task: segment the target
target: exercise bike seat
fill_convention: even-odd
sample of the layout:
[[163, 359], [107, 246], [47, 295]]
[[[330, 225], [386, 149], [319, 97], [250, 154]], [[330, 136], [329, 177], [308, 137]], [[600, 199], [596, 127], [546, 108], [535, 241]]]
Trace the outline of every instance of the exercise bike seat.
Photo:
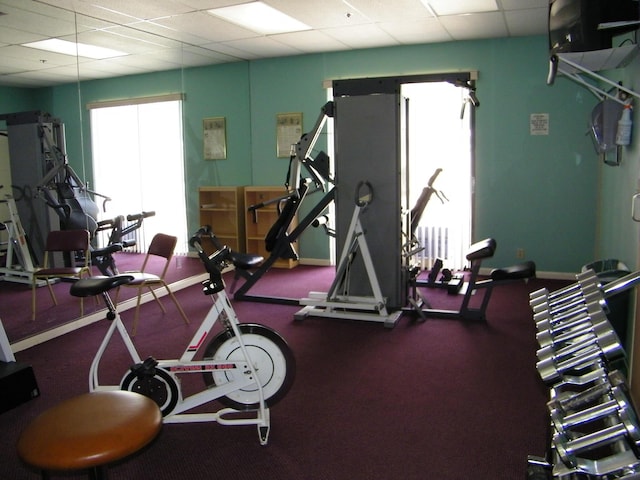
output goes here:
[[264, 258], [263, 256], [255, 254], [248, 254], [232, 251], [231, 251], [228, 257], [236, 268], [244, 270], [249, 270], [256, 267], [263, 262]]
[[120, 274], [122, 275], [110, 276], [96, 276], [84, 278], [76, 281], [70, 288], [70, 295], [77, 297], [86, 297], [98, 295], [121, 285], [131, 282], [134, 277], [126, 274]]
[[496, 240], [492, 238], [488, 238], [481, 241], [475, 243], [470, 246], [466, 255], [466, 259], [470, 261], [479, 260], [492, 257], [494, 255], [496, 247]]

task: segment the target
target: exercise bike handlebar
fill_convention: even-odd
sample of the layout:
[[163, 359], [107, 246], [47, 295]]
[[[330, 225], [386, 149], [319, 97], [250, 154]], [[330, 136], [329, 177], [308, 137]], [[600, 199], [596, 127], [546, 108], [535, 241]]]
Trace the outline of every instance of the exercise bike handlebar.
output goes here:
[[213, 294], [224, 290], [224, 282], [222, 278], [222, 271], [230, 257], [231, 250], [226, 245], [220, 249], [209, 255], [205, 252], [201, 240], [203, 238], [211, 238], [213, 241], [214, 236], [209, 226], [202, 226], [189, 240], [189, 245], [196, 250], [199, 257], [205, 266], [205, 270], [209, 273], [209, 280], [203, 282], [203, 290], [206, 295]]
[[155, 211], [144, 212], [144, 210], [142, 213], [136, 214], [127, 215], [126, 219], [128, 220], [126, 221], [138, 221], [148, 217], [155, 216]]

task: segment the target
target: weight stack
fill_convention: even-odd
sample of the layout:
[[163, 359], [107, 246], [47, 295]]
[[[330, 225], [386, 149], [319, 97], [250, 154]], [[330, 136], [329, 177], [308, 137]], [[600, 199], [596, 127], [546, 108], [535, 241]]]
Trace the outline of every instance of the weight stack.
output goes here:
[[13, 362], [0, 362], [0, 393], [0, 413], [3, 413], [19, 405], [39, 396], [40, 394], [32, 367], [23, 363]]

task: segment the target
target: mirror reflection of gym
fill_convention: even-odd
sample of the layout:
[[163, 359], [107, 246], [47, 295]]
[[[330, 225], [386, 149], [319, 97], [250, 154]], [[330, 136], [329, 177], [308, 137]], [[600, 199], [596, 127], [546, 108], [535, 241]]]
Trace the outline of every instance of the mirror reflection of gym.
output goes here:
[[[94, 67], [84, 59], [76, 57], [76, 66], [74, 70], [76, 78], [76, 101], [78, 108], [76, 118], [62, 118], [61, 121], [65, 123], [67, 129], [74, 128], [73, 135], [67, 133], [67, 137], [74, 139], [66, 145], [70, 158], [70, 163], [73, 170], [80, 180], [84, 182], [89, 178], [90, 166], [90, 159], [86, 157], [86, 152], [91, 141], [85, 134], [88, 130], [88, 116], [83, 104], [84, 90], [88, 88], [82, 81], [84, 77], [83, 71]], [[10, 162], [6, 153], [3, 157], [2, 150], [8, 150], [8, 138], [5, 131], [0, 137], [0, 180], [0, 184], [5, 184], [5, 189], [0, 194], [3, 198], [6, 193], [6, 186], [11, 186]], [[69, 37], [74, 37], [81, 41], [78, 25], [86, 24], [90, 20], [80, 14], [69, 12], [69, 24], [75, 26], [69, 33]], [[158, 36], [158, 40], [170, 45], [177, 52], [174, 58], [181, 58], [184, 47], [180, 42]], [[175, 75], [175, 85], [165, 85], [170, 91], [184, 91], [182, 75]], [[130, 30], [130, 35], [135, 36], [135, 31], [123, 25], [112, 24], [111, 27], [125, 33]], [[0, 204], [0, 217], [4, 218], [9, 216], [7, 204]], [[47, 328], [46, 326], [35, 327], [34, 335]], [[9, 338], [10, 342], [14, 343], [18, 341], [27, 340], [23, 338]], [[6, 241], [6, 232], [0, 232], [0, 241]], [[31, 221], [23, 222], [26, 229], [31, 228]], [[68, 318], [69, 323], [77, 322], [80, 318]], [[46, 212], [47, 217], [55, 217], [56, 213]], [[126, 215], [133, 212], [117, 212]], [[75, 130], [80, 126], [84, 127], [79, 131]], [[96, 203], [100, 204], [102, 200], [98, 199]], [[104, 28], [110, 28], [105, 23]], [[6, 123], [1, 121], [0, 126]], [[56, 112], [51, 112], [53, 116]], [[43, 200], [38, 200], [44, 204]]]

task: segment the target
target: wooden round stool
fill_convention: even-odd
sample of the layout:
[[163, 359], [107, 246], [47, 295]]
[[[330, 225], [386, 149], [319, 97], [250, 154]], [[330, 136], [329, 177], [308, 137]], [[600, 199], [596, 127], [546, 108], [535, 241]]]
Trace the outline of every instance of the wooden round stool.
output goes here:
[[42, 471], [43, 478], [47, 478], [50, 471], [89, 470], [91, 478], [106, 478], [106, 468], [108, 464], [126, 457], [140, 450], [154, 439], [160, 431], [162, 423], [162, 416], [159, 408], [153, 400], [137, 393], [126, 391], [96, 391], [69, 399], [46, 411], [36, 418], [32, 422], [21, 434], [17, 446], [18, 455], [25, 463]]

